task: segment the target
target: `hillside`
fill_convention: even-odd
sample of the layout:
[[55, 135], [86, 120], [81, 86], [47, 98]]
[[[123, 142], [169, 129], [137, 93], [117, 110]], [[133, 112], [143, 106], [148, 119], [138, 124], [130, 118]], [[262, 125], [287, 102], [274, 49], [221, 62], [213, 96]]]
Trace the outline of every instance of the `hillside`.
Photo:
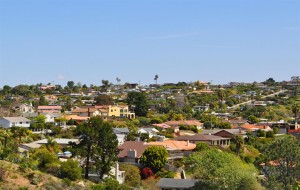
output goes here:
[[0, 160], [0, 189], [5, 190], [36, 190], [34, 189], [43, 190], [62, 190], [85, 189], [89, 188], [85, 187], [83, 182], [76, 183], [65, 180], [59, 179], [51, 175], [47, 174], [41, 172], [36, 170], [26, 169], [26, 171], [20, 171], [19, 165], [15, 164], [5, 161]]

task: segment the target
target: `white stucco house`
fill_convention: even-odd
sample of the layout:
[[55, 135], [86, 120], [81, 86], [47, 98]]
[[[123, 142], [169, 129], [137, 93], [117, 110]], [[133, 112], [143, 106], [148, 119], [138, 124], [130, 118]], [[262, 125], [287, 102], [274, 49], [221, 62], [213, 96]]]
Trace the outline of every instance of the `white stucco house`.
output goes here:
[[4, 117], [0, 119], [0, 126], [4, 128], [9, 128], [14, 126], [19, 127], [24, 127], [29, 128], [30, 126], [31, 120], [28, 119], [24, 117]]

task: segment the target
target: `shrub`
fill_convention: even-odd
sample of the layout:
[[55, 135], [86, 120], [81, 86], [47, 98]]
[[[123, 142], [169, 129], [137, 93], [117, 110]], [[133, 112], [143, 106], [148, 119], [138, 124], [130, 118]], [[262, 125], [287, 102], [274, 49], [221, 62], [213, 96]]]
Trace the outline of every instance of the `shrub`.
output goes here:
[[0, 168], [0, 181], [4, 181], [6, 176], [6, 170], [2, 168]]
[[141, 174], [142, 178], [145, 179], [149, 178], [150, 177], [154, 176], [154, 174], [152, 170], [150, 169], [152, 168], [146, 167], [142, 169]]
[[162, 170], [156, 173], [156, 176], [163, 178], [174, 178], [175, 176], [175, 172], [171, 171], [168, 171], [164, 169], [162, 169]]
[[140, 186], [141, 180], [140, 171], [138, 167], [133, 165], [125, 164], [120, 164], [120, 169], [121, 171], [125, 171], [125, 184], [132, 187], [136, 187]]
[[269, 138], [274, 138], [274, 132], [272, 131], [267, 131], [266, 133], [266, 137]]
[[81, 178], [82, 169], [81, 168], [77, 161], [71, 160], [73, 159], [68, 159], [67, 162], [61, 162], [60, 173], [60, 177], [62, 178], [66, 178], [70, 180], [74, 181]]

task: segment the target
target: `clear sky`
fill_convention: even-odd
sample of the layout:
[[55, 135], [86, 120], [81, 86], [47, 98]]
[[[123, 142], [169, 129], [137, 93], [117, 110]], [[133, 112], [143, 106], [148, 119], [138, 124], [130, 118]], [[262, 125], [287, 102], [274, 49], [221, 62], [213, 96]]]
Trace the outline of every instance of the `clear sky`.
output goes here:
[[21, 84], [52, 83], [66, 85], [67, 81], [72, 80], [76, 83], [100, 85], [103, 78], [116, 84], [116, 77], [120, 78], [122, 83], [128, 82], [145, 84], [154, 83], [154, 75], [159, 74], [158, 83], [185, 81], [189, 82], [198, 80], [216, 83], [264, 81], [272, 76], [276, 81], [289, 80], [291, 76], [300, 76], [300, 0], [105, 0], [0, 0], [0, 88], [5, 84], [14, 85]]

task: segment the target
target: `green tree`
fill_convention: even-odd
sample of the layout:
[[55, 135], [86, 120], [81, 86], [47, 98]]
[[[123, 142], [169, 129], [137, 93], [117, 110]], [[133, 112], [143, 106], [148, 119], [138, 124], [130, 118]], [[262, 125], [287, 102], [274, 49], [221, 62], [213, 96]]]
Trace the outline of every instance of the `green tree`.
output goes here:
[[224, 189], [236, 190], [243, 189], [256, 190], [258, 185], [256, 178], [256, 171], [253, 165], [246, 164], [242, 162], [240, 158], [232, 154], [226, 152], [222, 152], [217, 149], [211, 149], [201, 152], [197, 152], [192, 154], [188, 157], [184, 158], [184, 162], [186, 167], [186, 171], [192, 175], [192, 177], [199, 180], [195, 185], [195, 189], [200, 190], [213, 189], [226, 190]]
[[48, 105], [48, 103], [44, 96], [42, 96], [44, 95], [40, 96], [39, 100], [38, 105], [43, 106]]
[[265, 162], [268, 168], [267, 173], [267, 179], [270, 185], [274, 184], [272, 183], [278, 182], [282, 185], [282, 189], [289, 190], [296, 186], [298, 180], [300, 180], [300, 141], [291, 136], [287, 136], [289, 137], [279, 138], [274, 141], [264, 149], [263, 153], [265, 157]]
[[156, 74], [154, 78], [156, 85], [157, 88], [157, 81], [159, 77], [157, 74]]
[[127, 96], [127, 102], [131, 108], [134, 108], [134, 111], [137, 116], [146, 116], [148, 112], [149, 106], [146, 95], [144, 92], [129, 92]]
[[140, 161], [145, 167], [149, 167], [155, 172], [156, 172], [163, 168], [167, 162], [168, 154], [168, 152], [165, 147], [157, 146], [149, 146], [144, 152], [140, 159]]
[[100, 95], [96, 97], [95, 97], [94, 101], [95, 99], [95, 104], [98, 105], [113, 105], [114, 102], [112, 98], [108, 95], [103, 94], [101, 95]]
[[255, 123], [259, 122], [259, 120], [256, 116], [252, 115], [251, 114], [248, 118], [248, 122], [251, 124], [255, 124]]
[[235, 151], [237, 156], [239, 154], [240, 150], [242, 147], [244, 143], [244, 138], [242, 136], [238, 135], [236, 135], [235, 138], [236, 150]]
[[108, 123], [106, 122], [105, 121], [98, 131], [97, 144], [93, 157], [94, 162], [95, 161], [96, 170], [99, 175], [99, 179], [103, 179], [104, 175], [109, 173], [111, 169], [111, 168], [118, 159], [117, 155], [118, 155], [119, 152], [118, 147], [118, 140], [116, 135], [114, 134], [112, 126]]
[[273, 130], [274, 135], [275, 134], [278, 134], [279, 130], [278, 127], [274, 127]]
[[97, 142], [98, 134], [98, 128], [103, 125], [103, 120], [97, 119], [99, 118], [92, 117], [86, 122], [81, 124], [76, 127], [74, 132], [76, 136], [79, 136], [79, 144], [73, 143], [72, 146], [74, 153], [84, 160], [85, 178], [86, 179], [88, 179], [88, 175], [91, 167], [91, 158], [95, 151], [95, 146]]
[[296, 122], [297, 122], [298, 116], [299, 111], [300, 113], [300, 105], [295, 103], [295, 104], [292, 105], [292, 112], [294, 113], [295, 121]]
[[208, 144], [203, 142], [198, 142], [200, 143], [196, 143], [196, 146], [195, 151], [199, 152], [202, 151], [210, 149], [209, 145]]
[[60, 177], [63, 178], [67, 178], [73, 181], [74, 181], [81, 178], [82, 169], [81, 168], [78, 162], [79, 161], [71, 160], [73, 159], [68, 159], [67, 162], [61, 162], [60, 165], [61, 165], [60, 170]]
[[67, 85], [70, 89], [73, 89], [75, 84], [74, 81], [69, 81], [68, 80]]
[[258, 130], [257, 131], [257, 136], [260, 137], [266, 137], [266, 131], [260, 129]]
[[120, 170], [123, 171], [125, 171], [125, 184], [132, 187], [139, 187], [141, 183], [141, 179], [140, 172], [139, 168], [137, 166], [126, 164], [121, 164], [120, 166]]
[[272, 131], [267, 131], [266, 134], [266, 138], [274, 138], [274, 132]]
[[118, 149], [117, 150], [118, 145], [118, 141], [116, 136], [113, 132], [113, 130], [110, 124], [104, 121], [99, 117], [91, 117], [88, 122], [80, 124], [75, 130], [75, 134], [80, 137], [80, 142], [77, 144], [72, 144], [73, 149], [75, 153], [85, 161], [85, 177], [87, 180], [89, 171], [91, 167], [91, 160], [93, 160], [94, 165], [98, 174], [101, 180], [105, 174], [108, 174], [111, 168], [117, 159]]
[[111, 83], [107, 80], [102, 80], [102, 87], [101, 85], [102, 91], [107, 91], [108, 89], [111, 85]]
[[266, 85], [271, 86], [275, 84], [275, 80], [272, 78], [270, 78], [266, 80], [265, 83]]

